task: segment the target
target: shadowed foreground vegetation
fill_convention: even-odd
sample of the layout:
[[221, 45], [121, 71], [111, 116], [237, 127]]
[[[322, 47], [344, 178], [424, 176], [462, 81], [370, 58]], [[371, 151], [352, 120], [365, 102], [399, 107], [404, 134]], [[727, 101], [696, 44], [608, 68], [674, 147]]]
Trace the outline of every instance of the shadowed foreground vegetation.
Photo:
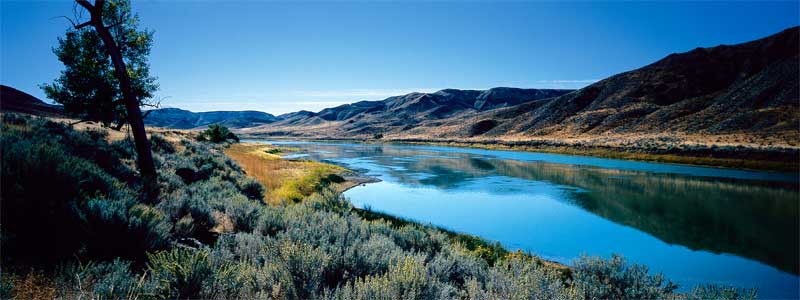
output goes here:
[[224, 146], [182, 140], [179, 147], [160, 135], [151, 136], [161, 193], [154, 202], [144, 203], [140, 198], [141, 183], [137, 179], [130, 142], [125, 140], [109, 142], [104, 130], [76, 131], [63, 123], [4, 114], [2, 128], [2, 276], [0, 280], [0, 298], [7, 299], [451, 299], [723, 299], [752, 298], [755, 291], [713, 286], [696, 287], [690, 294], [675, 294], [675, 285], [660, 275], [651, 275], [645, 266], [626, 263], [620, 256], [607, 259], [588, 257], [578, 259], [570, 269], [552, 265], [525, 253], [512, 252], [473, 237], [453, 233], [354, 208], [338, 194], [320, 184], [298, 204], [264, 205], [264, 187], [223, 154]]

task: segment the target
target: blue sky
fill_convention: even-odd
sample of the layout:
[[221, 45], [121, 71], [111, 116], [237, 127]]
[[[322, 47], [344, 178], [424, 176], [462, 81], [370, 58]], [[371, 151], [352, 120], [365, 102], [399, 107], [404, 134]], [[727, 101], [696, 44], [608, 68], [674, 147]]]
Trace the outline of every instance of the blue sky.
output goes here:
[[[224, 3], [179, 1], [136, 1], [133, 6], [144, 26], [156, 30], [151, 59], [151, 73], [159, 78], [162, 105], [198, 111], [221, 110], [259, 110], [277, 114], [304, 109], [316, 111], [322, 108], [362, 100], [377, 100], [414, 91], [433, 91], [445, 88], [482, 89], [498, 86], [537, 88], [578, 88], [611, 75], [643, 66], [674, 52], [687, 51], [699, 46], [705, 47], [743, 42], [772, 34], [800, 23], [799, 2], [363, 2], [283, 2], [229, 1]], [[66, 20], [53, 17], [72, 14], [73, 5], [70, 1], [20, 2], [0, 0], [0, 82], [44, 99], [38, 85], [55, 79], [63, 67], [50, 50], [69, 25]]]

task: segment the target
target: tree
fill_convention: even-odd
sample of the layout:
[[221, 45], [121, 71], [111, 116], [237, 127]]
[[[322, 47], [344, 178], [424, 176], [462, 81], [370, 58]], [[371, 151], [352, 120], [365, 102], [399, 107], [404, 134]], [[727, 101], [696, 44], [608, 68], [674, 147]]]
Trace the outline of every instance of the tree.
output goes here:
[[[69, 29], [64, 37], [59, 39], [59, 45], [52, 50], [66, 67], [52, 84], [41, 85], [47, 97], [63, 105], [67, 112], [83, 120], [97, 121], [108, 127], [115, 123], [115, 129], [119, 129], [128, 122], [127, 112], [119, 81], [116, 77], [114, 66], [100, 36], [88, 26], [77, 29]], [[132, 91], [136, 96], [142, 106], [154, 106], [153, 94], [158, 88], [155, 77], [150, 76], [147, 58], [151, 48], [153, 31], [137, 30], [138, 17], [131, 14], [130, 6], [127, 1], [115, 1], [106, 3], [103, 13], [104, 22], [115, 24], [108, 28], [123, 57], [130, 79]]]
[[199, 134], [196, 138], [200, 141], [209, 141], [215, 143], [227, 142], [229, 140], [239, 142], [239, 138], [232, 132], [226, 127], [218, 124], [211, 124], [209, 128]]
[[148, 194], [154, 193], [156, 174], [150, 147], [147, 138], [140, 107], [150, 98], [158, 86], [149, 74], [148, 56], [152, 42], [152, 31], [141, 31], [137, 29], [138, 17], [131, 14], [129, 1], [125, 0], [114, 1], [96, 0], [94, 4], [86, 0], [76, 0], [77, 4], [90, 13], [90, 20], [79, 24], [73, 22], [74, 28], [69, 30], [64, 39], [59, 39], [59, 47], [53, 49], [66, 68], [53, 84], [43, 86], [45, 93], [51, 98], [65, 105], [65, 109], [88, 119], [100, 121], [107, 125], [116, 122], [120, 126], [126, 122], [131, 126], [137, 154], [137, 164]]

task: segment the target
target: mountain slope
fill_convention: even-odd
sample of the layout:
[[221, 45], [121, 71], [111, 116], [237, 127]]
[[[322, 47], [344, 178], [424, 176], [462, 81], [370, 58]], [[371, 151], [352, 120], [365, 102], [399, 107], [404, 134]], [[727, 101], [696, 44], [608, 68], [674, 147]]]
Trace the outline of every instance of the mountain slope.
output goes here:
[[18, 112], [37, 115], [54, 116], [52, 117], [63, 116], [63, 107], [55, 105], [50, 105], [31, 95], [11, 87], [0, 85], [0, 111], [7, 112]]
[[280, 119], [268, 113], [253, 111], [223, 111], [201, 112], [197, 113], [185, 110], [174, 108], [165, 108], [149, 111], [145, 119], [145, 124], [151, 126], [182, 129], [189, 129], [207, 126], [213, 124], [220, 124], [232, 128], [240, 128], [257, 126], [274, 122]]
[[323, 132], [332, 136], [371, 136], [375, 134], [399, 133], [424, 124], [434, 124], [439, 120], [456, 117], [462, 117], [480, 112], [558, 96], [568, 93], [571, 90], [537, 89], [526, 89], [500, 87], [482, 91], [447, 89], [432, 93], [412, 93], [405, 95], [392, 97], [379, 101], [363, 101], [325, 109], [317, 113], [304, 111], [280, 116], [283, 120], [267, 125], [241, 130], [245, 132], [273, 135], [309, 135]]

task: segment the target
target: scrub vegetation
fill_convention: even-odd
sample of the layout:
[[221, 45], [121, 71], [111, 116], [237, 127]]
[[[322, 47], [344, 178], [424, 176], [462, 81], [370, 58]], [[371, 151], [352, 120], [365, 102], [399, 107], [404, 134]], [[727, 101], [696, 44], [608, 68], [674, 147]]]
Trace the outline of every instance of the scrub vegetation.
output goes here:
[[[550, 263], [526, 253], [513, 252], [479, 239], [355, 208], [323, 181], [303, 180], [313, 171], [292, 179], [298, 189], [311, 192], [299, 201], [262, 202], [273, 190], [246, 174], [240, 164], [225, 156], [225, 144], [201, 143], [182, 138], [176, 145], [173, 137], [152, 136], [153, 155], [158, 173], [159, 196], [143, 198], [131, 143], [125, 139], [109, 142], [105, 129], [76, 130], [65, 124], [46, 119], [4, 114], [2, 120], [2, 271], [0, 278], [0, 298], [5, 299], [710, 299], [754, 299], [756, 291], [704, 285], [684, 295], [675, 292], [677, 286], [659, 274], [651, 274], [645, 266], [628, 263], [622, 258], [583, 257], [568, 267]], [[226, 151], [234, 157], [238, 151], [255, 151], [257, 147], [233, 145]], [[283, 177], [289, 166], [281, 166], [271, 177]], [[263, 151], [264, 161], [280, 160]], [[270, 175], [266, 168], [259, 177]]]

